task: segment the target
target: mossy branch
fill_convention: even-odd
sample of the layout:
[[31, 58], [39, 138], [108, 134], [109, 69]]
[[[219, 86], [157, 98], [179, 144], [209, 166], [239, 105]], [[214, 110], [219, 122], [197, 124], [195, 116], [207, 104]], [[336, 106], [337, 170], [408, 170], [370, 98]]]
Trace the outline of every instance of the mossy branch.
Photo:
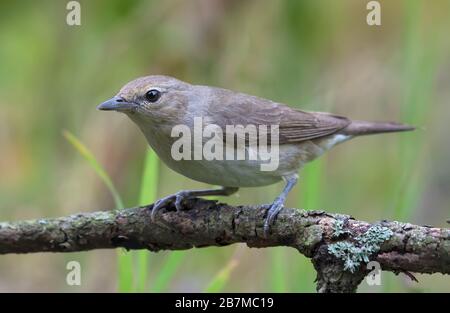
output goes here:
[[326, 213], [322, 211], [309, 211], [287, 208], [282, 210], [272, 228], [271, 234], [265, 239], [263, 232], [263, 224], [266, 212], [266, 208], [249, 206], [233, 206], [200, 199], [192, 199], [184, 203], [186, 210], [181, 212], [175, 212], [173, 207], [168, 207], [165, 212], [159, 213], [155, 221], [150, 218], [150, 206], [119, 210], [77, 214], [65, 217], [0, 223], [0, 254], [42, 252], [70, 252], [123, 247], [127, 249], [147, 249], [151, 251], [189, 249], [194, 247], [223, 246], [235, 243], [245, 243], [250, 247], [260, 248], [278, 246], [292, 247], [311, 259], [317, 272], [317, 291], [322, 292], [355, 292], [358, 286], [368, 272], [365, 265], [369, 261], [378, 261], [383, 270], [396, 272], [441, 273], [450, 274], [450, 229], [414, 225], [406, 223], [384, 221], [372, 224], [354, 219], [345, 215]]

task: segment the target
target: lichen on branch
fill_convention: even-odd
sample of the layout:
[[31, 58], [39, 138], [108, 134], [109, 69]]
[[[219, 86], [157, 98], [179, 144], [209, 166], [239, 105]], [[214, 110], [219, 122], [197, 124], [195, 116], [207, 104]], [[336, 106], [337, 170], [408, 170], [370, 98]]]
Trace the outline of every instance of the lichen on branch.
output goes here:
[[[342, 241], [328, 245], [328, 252], [344, 262], [344, 270], [348, 270], [353, 273], [359, 268], [362, 262], [367, 263], [370, 261], [370, 257], [379, 251], [380, 245], [391, 237], [393, 233], [389, 228], [376, 224], [371, 226], [368, 230], [361, 235]], [[333, 235], [338, 237], [341, 235], [351, 233], [348, 231], [344, 231], [343, 228], [342, 220], [336, 220]]]
[[152, 205], [127, 209], [78, 214], [64, 217], [0, 223], [0, 254], [14, 253], [83, 251], [97, 249], [109, 249], [122, 247], [128, 249], [146, 249], [152, 251], [189, 249], [195, 247], [222, 246], [238, 243], [245, 243], [250, 247], [260, 248], [278, 246], [292, 247], [311, 259], [317, 272], [317, 290], [321, 292], [354, 292], [359, 284], [367, 273], [364, 264], [370, 261], [378, 261], [382, 269], [395, 272], [450, 273], [450, 230], [446, 228], [435, 228], [388, 221], [372, 224], [354, 219], [346, 215], [286, 208], [281, 211], [268, 236], [264, 236], [263, 226], [267, 208], [254, 206], [233, 206], [209, 200], [191, 199], [184, 202], [185, 211], [177, 212], [171, 203], [152, 221], [150, 214]]

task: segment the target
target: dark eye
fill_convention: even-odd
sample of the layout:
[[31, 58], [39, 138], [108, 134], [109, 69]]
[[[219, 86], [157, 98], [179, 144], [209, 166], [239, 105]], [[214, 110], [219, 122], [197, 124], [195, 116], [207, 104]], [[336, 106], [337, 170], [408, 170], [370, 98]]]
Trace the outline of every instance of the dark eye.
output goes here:
[[146, 92], [145, 97], [149, 102], [155, 102], [159, 99], [161, 95], [160, 91], [159, 91], [155, 89], [152, 89]]

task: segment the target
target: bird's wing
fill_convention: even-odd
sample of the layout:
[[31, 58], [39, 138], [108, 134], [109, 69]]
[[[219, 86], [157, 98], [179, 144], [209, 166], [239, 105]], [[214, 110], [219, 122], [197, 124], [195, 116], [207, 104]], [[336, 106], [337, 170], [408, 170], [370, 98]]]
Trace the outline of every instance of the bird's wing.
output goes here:
[[214, 99], [210, 100], [208, 116], [208, 123], [218, 124], [226, 134], [226, 125], [253, 125], [257, 126], [265, 124], [270, 132], [270, 125], [279, 125], [279, 144], [295, 143], [322, 137], [330, 135], [344, 128], [350, 124], [350, 120], [344, 117], [320, 112], [307, 112], [291, 108], [285, 105], [261, 98], [239, 93], [237, 93], [222, 89], [216, 89]]

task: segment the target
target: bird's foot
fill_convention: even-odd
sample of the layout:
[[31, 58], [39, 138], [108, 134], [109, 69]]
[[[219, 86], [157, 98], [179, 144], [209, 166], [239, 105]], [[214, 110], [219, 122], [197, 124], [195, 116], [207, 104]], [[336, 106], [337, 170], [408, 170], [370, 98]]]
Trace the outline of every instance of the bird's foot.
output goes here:
[[[174, 202], [175, 207], [178, 212], [184, 209], [182, 204], [183, 200], [204, 196], [210, 196], [217, 195], [226, 196], [234, 193], [239, 189], [236, 187], [223, 187], [220, 189], [215, 189], [193, 190], [182, 190], [176, 193], [177, 194], [170, 195], [157, 201], [153, 206], [151, 214], [153, 220], [157, 212], [161, 209], [165, 207], [169, 204]], [[211, 203], [214, 204], [218, 201], [206, 200], [200, 200], [204, 204], [201, 206], [211, 206]]]
[[188, 192], [183, 190], [174, 194], [167, 196], [156, 201], [152, 208], [151, 215], [152, 220], [154, 220], [156, 213], [165, 207], [172, 203], [174, 203], [175, 207], [177, 211], [181, 211], [183, 209], [182, 202], [182, 201], [190, 196]]
[[276, 198], [274, 202], [268, 208], [267, 216], [264, 222], [264, 237], [266, 238], [269, 236], [270, 232], [270, 228], [273, 224], [278, 214], [284, 206], [284, 199], [280, 198]]

